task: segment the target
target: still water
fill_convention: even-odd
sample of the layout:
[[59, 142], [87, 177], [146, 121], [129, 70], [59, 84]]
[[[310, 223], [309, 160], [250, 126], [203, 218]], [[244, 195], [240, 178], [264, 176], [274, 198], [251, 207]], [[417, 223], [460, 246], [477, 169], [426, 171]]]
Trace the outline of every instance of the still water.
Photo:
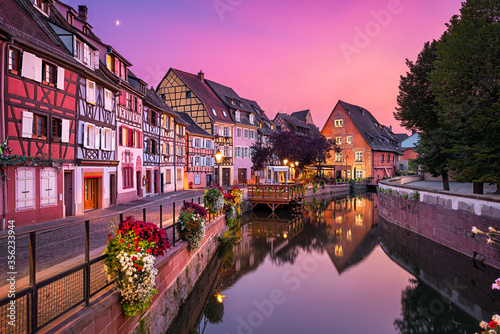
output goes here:
[[369, 333], [373, 334], [408, 333], [474, 333], [479, 331], [478, 319], [490, 320], [492, 314], [500, 312], [499, 296], [491, 288], [491, 283], [500, 276], [499, 272], [380, 219], [377, 213], [377, 198], [375, 193], [335, 199], [309, 199], [300, 213], [282, 212], [273, 215], [269, 212], [254, 213], [251, 217], [244, 217], [233, 247], [213, 260], [198, 282], [170, 329], [167, 333], [208, 333], [220, 334], [245, 333]]

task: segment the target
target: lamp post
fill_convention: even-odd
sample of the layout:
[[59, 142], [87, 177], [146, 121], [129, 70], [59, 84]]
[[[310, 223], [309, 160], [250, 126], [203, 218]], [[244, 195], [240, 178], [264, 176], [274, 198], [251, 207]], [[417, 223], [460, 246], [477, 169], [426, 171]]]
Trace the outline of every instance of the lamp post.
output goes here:
[[[288, 161], [289, 160], [285, 158], [283, 161], [284, 166], [287, 166]], [[285, 184], [287, 184], [288, 178], [286, 174], [285, 175]]]
[[223, 157], [223, 153], [219, 150], [218, 150], [215, 155], [215, 158], [217, 166], [217, 184], [220, 185], [219, 178], [220, 180], [220, 162], [221, 162]]

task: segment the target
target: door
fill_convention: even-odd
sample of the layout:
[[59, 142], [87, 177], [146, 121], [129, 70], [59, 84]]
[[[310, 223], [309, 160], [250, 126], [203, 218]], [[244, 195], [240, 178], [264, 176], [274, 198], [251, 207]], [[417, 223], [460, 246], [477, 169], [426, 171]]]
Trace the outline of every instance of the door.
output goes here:
[[158, 174], [159, 172], [157, 171], [152, 172], [154, 173], [154, 193], [157, 194], [159, 193], [158, 188]]
[[71, 216], [73, 216], [73, 202], [74, 204], [73, 195], [73, 180], [72, 173], [71, 171], [69, 172], [65, 172], [64, 175], [64, 193], [65, 211], [65, 215], [66, 217]]
[[160, 193], [163, 193], [164, 191], [163, 187], [164, 183], [164, 173], [161, 173], [160, 176]]
[[112, 205], [116, 204], [116, 175], [114, 174], [110, 174], [110, 205]]
[[137, 193], [137, 197], [141, 197], [141, 186], [142, 188], [141, 181], [141, 173], [142, 172], [138, 171], [136, 173], [136, 181]]
[[247, 182], [247, 169], [238, 169], [238, 184], [246, 184]]
[[97, 207], [97, 178], [85, 178], [84, 181], [84, 210], [89, 210], [98, 208]]
[[212, 174], [207, 174], [206, 177], [206, 186], [211, 186], [212, 184]]
[[231, 185], [230, 184], [230, 169], [228, 168], [223, 168], [222, 171], [222, 185], [227, 186]]

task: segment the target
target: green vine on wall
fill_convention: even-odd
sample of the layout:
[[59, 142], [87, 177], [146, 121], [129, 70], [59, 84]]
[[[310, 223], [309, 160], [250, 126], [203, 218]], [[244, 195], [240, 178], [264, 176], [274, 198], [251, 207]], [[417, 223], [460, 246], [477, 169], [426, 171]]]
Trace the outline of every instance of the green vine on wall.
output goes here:
[[51, 158], [46, 154], [34, 156], [35, 157], [20, 155], [11, 155], [12, 151], [12, 148], [8, 147], [6, 139], [0, 146], [0, 183], [8, 181], [7, 172], [7, 166], [43, 167], [54, 167], [59, 171], [61, 166], [60, 162]]

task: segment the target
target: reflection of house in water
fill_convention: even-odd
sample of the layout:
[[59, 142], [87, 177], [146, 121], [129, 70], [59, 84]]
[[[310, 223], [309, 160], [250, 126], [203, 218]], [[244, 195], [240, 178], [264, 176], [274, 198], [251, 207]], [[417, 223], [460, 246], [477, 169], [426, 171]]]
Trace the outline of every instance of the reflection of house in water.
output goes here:
[[373, 194], [369, 194], [364, 197], [348, 198], [331, 202], [321, 214], [321, 219], [327, 226], [327, 242], [326, 249], [339, 274], [349, 267], [363, 260], [365, 256], [371, 252], [378, 243], [377, 235], [374, 228], [378, 222], [378, 216], [376, 212], [377, 202], [377, 198]]

